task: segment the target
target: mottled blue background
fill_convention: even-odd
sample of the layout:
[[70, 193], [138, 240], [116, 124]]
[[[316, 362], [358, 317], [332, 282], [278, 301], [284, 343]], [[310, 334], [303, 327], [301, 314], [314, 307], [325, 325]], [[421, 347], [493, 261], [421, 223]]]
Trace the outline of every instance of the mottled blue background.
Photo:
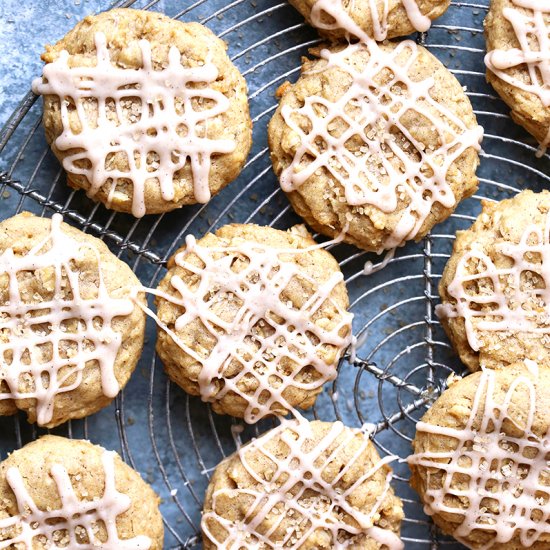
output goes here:
[[33, 77], [40, 74], [42, 63], [40, 59], [44, 44], [57, 41], [85, 15], [99, 11], [106, 3], [99, 0], [0, 0], [0, 127], [4, 124], [18, 102], [28, 90]]

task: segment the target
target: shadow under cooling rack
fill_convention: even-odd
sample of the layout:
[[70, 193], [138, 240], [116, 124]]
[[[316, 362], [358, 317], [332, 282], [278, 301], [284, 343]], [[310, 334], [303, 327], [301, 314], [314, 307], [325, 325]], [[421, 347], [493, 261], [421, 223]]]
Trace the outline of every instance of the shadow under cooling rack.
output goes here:
[[[507, 109], [485, 82], [483, 61], [484, 43], [482, 28], [488, 1], [476, 3], [455, 2], [420, 40], [457, 76], [466, 89], [480, 123], [485, 129], [478, 195], [464, 201], [450, 219], [439, 225], [420, 243], [408, 243], [384, 269], [366, 277], [361, 273], [366, 260], [378, 262], [378, 258], [342, 244], [331, 249], [344, 271], [354, 314], [354, 335], [366, 337], [355, 364], [344, 358], [340, 365], [338, 378], [327, 387], [308, 416], [328, 420], [340, 419], [354, 428], [368, 422], [377, 424], [374, 440], [382, 454], [408, 455], [417, 420], [444, 386], [448, 374], [462, 369], [437, 321], [433, 308], [438, 300], [437, 286], [457, 230], [467, 228], [480, 210], [480, 199], [501, 200], [526, 187], [539, 190], [550, 186], [550, 158], [535, 159], [535, 142], [509, 119]], [[247, 79], [254, 127], [254, 147], [241, 176], [206, 205], [186, 207], [177, 212], [135, 220], [129, 216], [108, 211], [65, 185], [65, 175], [46, 144], [40, 122], [41, 106], [30, 91], [0, 134], [0, 207], [3, 219], [25, 209], [46, 217], [60, 211], [68, 222], [105, 240], [113, 252], [130, 264], [144, 285], [155, 286], [165, 271], [165, 261], [189, 233], [199, 235], [230, 222], [251, 222], [285, 229], [300, 221], [291, 210], [273, 175], [267, 149], [266, 126], [276, 107], [274, 92], [282, 82], [298, 78], [301, 56], [320, 40], [287, 3], [274, 0], [199, 0], [182, 8], [181, 0], [158, 2], [127, 2], [120, 5], [160, 10], [184, 21], [201, 21], [227, 42], [229, 55]], [[199, 526], [203, 495], [211, 473], [221, 459], [234, 451], [238, 440], [245, 441], [274, 425], [267, 420], [238, 434], [236, 419], [214, 415], [209, 407], [168, 382], [154, 353], [155, 328], [149, 323], [145, 351], [131, 381], [112, 406], [84, 420], [72, 422], [53, 431], [58, 434], [89, 439], [108, 448], [115, 449], [152, 484], [163, 500], [161, 507], [166, 524], [166, 548], [192, 548], [200, 545]], [[404, 501], [406, 517], [402, 532], [407, 550], [462, 547], [439, 534], [425, 515], [408, 483], [408, 469], [404, 463], [396, 463], [394, 487]], [[43, 433], [17, 416], [0, 419], [0, 453], [1, 457]]]

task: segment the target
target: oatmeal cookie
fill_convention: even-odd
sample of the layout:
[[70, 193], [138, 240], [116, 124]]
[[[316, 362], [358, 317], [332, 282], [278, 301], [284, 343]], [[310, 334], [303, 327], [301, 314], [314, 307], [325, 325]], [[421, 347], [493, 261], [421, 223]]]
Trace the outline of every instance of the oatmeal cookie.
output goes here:
[[452, 254], [444, 270], [439, 287], [442, 303], [437, 309], [441, 322], [460, 357], [470, 370], [476, 370], [482, 366], [494, 368], [528, 358], [541, 364], [550, 365], [550, 297], [547, 290], [550, 284], [550, 270], [548, 259], [550, 252], [550, 192], [535, 193], [527, 189], [513, 198], [498, 203], [482, 201], [482, 213], [467, 231], [458, 231]]
[[393, 474], [388, 464], [393, 457], [381, 459], [367, 433], [344, 426], [341, 422], [306, 421], [304, 418], [283, 423], [240, 449], [218, 465], [207, 489], [202, 518], [204, 550], [219, 548], [250, 548], [329, 549], [346, 547], [368, 550], [401, 550], [405, 547], [398, 536], [403, 515], [402, 504], [389, 485]]
[[172, 210], [186, 204], [204, 203], [239, 175], [251, 145], [251, 128], [245, 80], [227, 56], [225, 44], [208, 29], [197, 23], [184, 23], [155, 12], [129, 9], [116, 9], [87, 17], [54, 46], [47, 46], [42, 58], [46, 63], [42, 77], [33, 83], [33, 91], [44, 96], [43, 124], [48, 142], [66, 170], [69, 186], [85, 190], [89, 196], [115, 210], [132, 213], [138, 217]]
[[342, 0], [289, 0], [292, 5], [305, 17], [309, 24], [317, 28], [322, 35], [332, 40], [337, 40], [350, 36], [355, 36], [360, 38], [369, 37], [379, 41], [394, 37], [404, 36], [416, 31], [424, 32], [428, 30], [432, 21], [443, 14], [450, 5], [450, 0], [377, 0], [373, 2], [368, 0], [356, 0], [352, 1]]
[[488, 53], [485, 58], [487, 69], [487, 80], [511, 109], [511, 115], [514, 121], [522, 126], [537, 139], [540, 145], [538, 155], [543, 155], [550, 142], [550, 46], [547, 39], [550, 34], [550, 4], [545, 0], [491, 0], [491, 6], [485, 21], [485, 33]]
[[337, 363], [351, 340], [351, 314], [347, 312], [349, 303], [343, 276], [335, 259], [312, 239], [302, 225], [285, 232], [268, 227], [235, 224], [226, 226], [198, 240], [188, 236], [185, 245], [169, 261], [167, 274], [158, 287], [157, 310], [159, 327], [157, 350], [170, 378], [187, 392], [211, 403], [214, 411], [244, 418], [250, 424], [267, 415], [284, 414], [295, 407], [308, 408], [313, 404], [324, 383], [335, 378]]
[[26, 412], [29, 421], [47, 427], [54, 427], [68, 420], [87, 416], [108, 405], [129, 380], [141, 353], [145, 328], [145, 315], [132, 299], [140, 283], [127, 265], [114, 256], [103, 242], [64, 223], [60, 215], [55, 215], [51, 220], [24, 213], [0, 222], [0, 415], [14, 414], [19, 409]]
[[411, 483], [424, 502], [425, 510], [442, 530], [472, 549], [519, 550], [526, 548], [545, 550], [550, 547], [549, 503], [550, 499], [550, 473], [548, 466], [550, 455], [550, 370], [528, 360], [499, 370], [479, 371], [455, 382], [438, 399], [417, 425], [417, 433], [413, 443], [414, 454], [408, 459], [412, 472]]
[[160, 499], [135, 471], [123, 462], [117, 454], [82, 440], [74, 440], [47, 435], [14, 452], [0, 464], [0, 547], [5, 548], [32, 548], [38, 550], [50, 548], [101, 548], [105, 550], [163, 550], [163, 522], [158, 508]]
[[344, 240], [366, 250], [379, 252], [402, 245], [408, 240], [419, 240], [437, 223], [447, 218], [462, 199], [471, 195], [477, 188], [476, 170], [482, 130], [477, 124], [470, 102], [456, 78], [427, 50], [411, 41], [378, 44], [372, 41], [316, 51], [318, 59], [304, 61], [301, 78], [293, 85], [287, 84], [282, 86], [280, 104], [269, 125], [269, 142], [274, 170], [295, 211], [315, 230], [331, 236], [345, 232]]

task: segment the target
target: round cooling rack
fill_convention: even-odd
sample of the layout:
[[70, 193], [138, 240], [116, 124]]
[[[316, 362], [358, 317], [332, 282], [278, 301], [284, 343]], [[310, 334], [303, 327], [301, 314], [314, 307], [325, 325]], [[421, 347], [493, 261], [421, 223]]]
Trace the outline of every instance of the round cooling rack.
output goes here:
[[[433, 230], [421, 243], [408, 243], [385, 268], [365, 276], [362, 269], [367, 260], [379, 263], [382, 259], [342, 244], [330, 248], [341, 264], [349, 290], [354, 317], [354, 334], [363, 341], [355, 363], [346, 357], [340, 364], [338, 378], [321, 394], [308, 416], [328, 420], [338, 419], [355, 428], [367, 422], [376, 424], [374, 440], [382, 455], [408, 456], [416, 422], [443, 388], [449, 373], [463, 371], [438, 322], [433, 309], [438, 301], [437, 286], [457, 229], [467, 228], [479, 213], [481, 200], [502, 200], [527, 187], [538, 191], [550, 185], [550, 156], [537, 159], [535, 141], [509, 119], [507, 108], [485, 81], [483, 23], [489, 0], [476, 2], [453, 2], [446, 14], [435, 22], [429, 32], [416, 37], [454, 73], [466, 89], [485, 134], [479, 171], [480, 185], [478, 194], [462, 202], [453, 216]], [[302, 221], [294, 215], [272, 172], [267, 146], [266, 127], [276, 107], [275, 91], [284, 81], [297, 79], [301, 58], [320, 38], [287, 3], [279, 0], [195, 0], [117, 2], [116, 6], [159, 10], [184, 21], [201, 21], [228, 43], [228, 53], [248, 81], [251, 112], [254, 124], [254, 146], [242, 174], [207, 205], [189, 206], [172, 213], [139, 219], [109, 211], [66, 186], [64, 173], [46, 144], [40, 122], [41, 106], [32, 92], [27, 95], [0, 134], [0, 210], [3, 219], [25, 209], [50, 218], [54, 212], [62, 212], [66, 222], [102, 238], [118, 256], [130, 264], [144, 285], [155, 287], [165, 272], [165, 261], [189, 233], [201, 235], [229, 222], [250, 222], [284, 229]], [[165, 548], [200, 548], [200, 512], [206, 485], [215, 466], [237, 446], [273, 426], [273, 420], [244, 428], [240, 421], [214, 414], [206, 404], [187, 395], [168, 381], [154, 352], [155, 328], [149, 321], [145, 350], [133, 378], [112, 406], [84, 420], [70, 422], [53, 432], [70, 437], [85, 438], [121, 453], [124, 459], [140, 472], [161, 497], [166, 530]], [[409, 488], [407, 464], [395, 462], [394, 488], [404, 502], [406, 518], [401, 529], [406, 549], [458, 549], [462, 546], [441, 535], [423, 511], [414, 492]], [[0, 457], [45, 433], [19, 416], [0, 419]]]

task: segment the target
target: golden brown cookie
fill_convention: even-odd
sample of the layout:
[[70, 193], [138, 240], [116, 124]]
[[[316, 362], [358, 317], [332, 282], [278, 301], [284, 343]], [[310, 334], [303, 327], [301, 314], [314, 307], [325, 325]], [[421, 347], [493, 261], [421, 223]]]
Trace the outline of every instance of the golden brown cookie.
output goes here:
[[550, 251], [550, 192], [535, 193], [527, 189], [513, 198], [496, 203], [484, 201], [482, 213], [467, 231], [458, 231], [452, 254], [445, 268], [439, 287], [442, 303], [437, 309], [441, 322], [460, 357], [470, 370], [476, 370], [481, 366], [492, 368], [526, 359], [550, 366], [550, 296], [547, 289], [550, 283], [549, 255]]
[[87, 416], [108, 405], [126, 384], [138, 361], [143, 344], [145, 325], [145, 315], [132, 299], [140, 283], [127, 265], [114, 256], [103, 242], [64, 223], [58, 214], [51, 220], [24, 213], [0, 222], [0, 415], [14, 414], [19, 409], [26, 412], [29, 421], [48, 427], [54, 427], [68, 420]]
[[303, 548], [320, 550], [346, 547], [370, 550], [400, 550], [404, 548], [399, 538], [400, 526], [403, 517], [402, 502], [394, 494], [390, 484], [392, 473], [388, 464], [392, 457], [381, 460], [367, 434], [359, 430], [348, 428], [340, 422], [331, 423], [317, 421], [309, 422], [303, 419], [287, 421], [242, 448], [218, 465], [207, 489], [202, 518], [203, 541], [205, 550], [217, 548]]
[[83, 440], [74, 440], [48, 435], [14, 452], [0, 464], [0, 547], [5, 548], [32, 548], [38, 550], [49, 548], [101, 548], [105, 550], [137, 550], [142, 549], [159, 550], [163, 549], [163, 526], [159, 508], [159, 498], [134, 470], [124, 463], [117, 454]]
[[333, 40], [341, 39], [349, 35], [361, 38], [365, 35], [379, 41], [395, 37], [404, 36], [416, 31], [424, 32], [428, 30], [432, 20], [442, 15], [450, 4], [450, 0], [373, 0], [357, 0], [350, 2], [343, 0], [290, 0], [291, 4], [303, 15], [310, 24], [318, 29], [322, 35]]
[[520, 550], [526, 548], [545, 550], [550, 547], [549, 503], [550, 499], [550, 370], [528, 360], [502, 369], [477, 372], [457, 381], [443, 393], [418, 424], [413, 446], [414, 454], [408, 459], [412, 471], [411, 484], [418, 492], [425, 506], [425, 510], [444, 532], [453, 536], [469, 548], [492, 550]]
[[286, 84], [282, 87], [280, 104], [269, 125], [269, 141], [274, 169], [295, 211], [315, 230], [331, 236], [345, 232], [344, 240], [368, 251], [380, 251], [397, 247], [412, 239], [419, 240], [437, 223], [447, 218], [462, 199], [471, 195], [477, 187], [476, 169], [482, 129], [478, 126], [470, 103], [459, 83], [432, 54], [411, 41], [377, 44], [371, 40], [366, 44], [341, 45], [317, 51], [318, 59], [304, 61], [301, 78], [294, 85]]
[[186, 243], [169, 261], [167, 276], [159, 283], [157, 299], [159, 329], [157, 351], [170, 378], [187, 392], [211, 403], [214, 411], [243, 418], [248, 422], [255, 422], [266, 415], [284, 414], [294, 407], [305, 408], [312, 406], [324, 383], [335, 378], [338, 360], [351, 341], [351, 314], [347, 312], [349, 301], [342, 274], [335, 259], [312, 239], [302, 225], [285, 232], [268, 227], [232, 224], [198, 240], [188, 236]]
[[138, 217], [172, 210], [186, 204], [204, 203], [239, 175], [251, 145], [251, 123], [248, 106], [246, 82], [226, 54], [226, 45], [207, 28], [197, 23], [183, 23], [156, 12], [127, 9], [116, 9], [87, 17], [54, 46], [48, 46], [42, 58], [46, 63], [42, 78], [33, 82], [33, 91], [44, 96], [43, 122], [48, 142], [68, 173], [68, 182], [72, 187], [84, 189], [89, 196], [115, 210], [132, 213]]
[[485, 58], [487, 69], [487, 80], [511, 109], [512, 118], [534, 136], [540, 145], [539, 155], [543, 154], [550, 142], [550, 54], [548, 42], [550, 31], [550, 4], [545, 0], [491, 0], [491, 5], [485, 23], [485, 30], [488, 53]]

